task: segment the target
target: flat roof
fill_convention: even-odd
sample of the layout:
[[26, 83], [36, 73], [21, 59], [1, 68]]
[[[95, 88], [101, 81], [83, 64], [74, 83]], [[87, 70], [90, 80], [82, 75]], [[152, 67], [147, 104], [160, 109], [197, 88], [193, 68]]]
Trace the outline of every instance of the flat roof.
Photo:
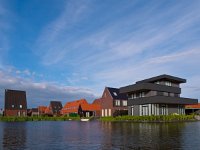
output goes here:
[[135, 84], [142, 83], [146, 83], [158, 81], [164, 79], [166, 79], [173, 82], [180, 83], [186, 83], [186, 79], [181, 78], [169, 75], [165, 74], [161, 75], [150, 78], [135, 82], [137, 83]]

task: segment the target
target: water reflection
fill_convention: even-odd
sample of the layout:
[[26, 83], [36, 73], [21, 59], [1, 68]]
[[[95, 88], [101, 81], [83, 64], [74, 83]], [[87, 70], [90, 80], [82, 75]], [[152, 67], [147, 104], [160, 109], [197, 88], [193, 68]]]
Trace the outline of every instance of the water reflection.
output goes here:
[[120, 122], [101, 122], [97, 121], [85, 122], [72, 121], [62, 122], [40, 122], [9, 123], [4, 123], [0, 122], [0, 143], [2, 143], [0, 149], [10, 150], [27, 149], [31, 149], [35, 150], [39, 149], [46, 150], [52, 149], [61, 150], [65, 149], [80, 150], [100, 150], [137, 149], [135, 150], [144, 149], [163, 149], [161, 150], [170, 149], [195, 149], [200, 150], [199, 136], [200, 138], [200, 122], [180, 123], [142, 123]]
[[25, 149], [26, 147], [26, 123], [3, 123], [3, 149], [16, 150], [21, 149]]
[[185, 127], [184, 123], [149, 123], [119, 123], [103, 122], [102, 125], [104, 129], [104, 137], [105, 137], [102, 142], [102, 149], [169, 149], [180, 148], [181, 146], [181, 139], [182, 133]]

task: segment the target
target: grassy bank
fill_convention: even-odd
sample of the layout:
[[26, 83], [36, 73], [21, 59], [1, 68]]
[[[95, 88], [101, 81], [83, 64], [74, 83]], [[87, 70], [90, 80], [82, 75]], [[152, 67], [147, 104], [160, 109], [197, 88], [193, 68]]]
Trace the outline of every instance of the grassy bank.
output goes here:
[[161, 115], [159, 116], [125, 116], [109, 117], [103, 117], [99, 119], [102, 121], [125, 121], [142, 122], [167, 122], [184, 121], [195, 121], [194, 115], [170, 115], [164, 116], [166, 115]]
[[0, 121], [10, 122], [14, 122], [27, 121], [63, 121], [76, 120], [80, 120], [80, 117], [70, 117], [64, 116], [56, 117], [40, 116], [33, 116], [29, 117], [0, 117]]
[[[168, 115], [166, 116], [162, 115], [160, 116], [126, 116], [108, 117], [103, 117], [98, 120], [103, 121], [125, 121], [142, 122], [168, 122], [185, 121], [194, 121], [196, 120], [194, 115]], [[56, 117], [40, 116], [22, 117], [6, 117], [0, 116], [0, 121], [8, 122], [33, 121], [67, 121], [72, 120], [79, 121], [80, 119], [80, 117], [79, 116], [75, 117], [63, 116]], [[90, 120], [94, 119], [91, 116]]]

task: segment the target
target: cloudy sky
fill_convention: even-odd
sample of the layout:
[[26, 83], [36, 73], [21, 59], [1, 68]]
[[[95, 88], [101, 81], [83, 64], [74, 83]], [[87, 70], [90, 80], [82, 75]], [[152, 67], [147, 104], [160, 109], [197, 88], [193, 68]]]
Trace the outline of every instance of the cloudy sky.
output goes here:
[[101, 95], [105, 86], [119, 87], [131, 84], [138, 80], [162, 74], [168, 74], [188, 79], [187, 83], [182, 86], [182, 96], [196, 98], [200, 99], [200, 1], [196, 0], [189, 1], [185, 0], [176, 1], [172, 0], [153, 0], [149, 1], [143, 0], [74, 0], [0, 0], [0, 108], [3, 108], [4, 98], [4, 88], [27, 90], [28, 103], [29, 107], [34, 107], [38, 105], [47, 105], [50, 100], [60, 100], [64, 103], [68, 101], [81, 98], [85, 98], [91, 101]]

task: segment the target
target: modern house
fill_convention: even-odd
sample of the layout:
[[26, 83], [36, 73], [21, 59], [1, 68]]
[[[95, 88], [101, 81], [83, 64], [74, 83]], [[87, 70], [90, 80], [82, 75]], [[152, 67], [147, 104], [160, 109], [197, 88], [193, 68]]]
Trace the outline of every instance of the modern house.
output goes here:
[[12, 90], [6, 89], [5, 92], [5, 102], [4, 115], [7, 116], [26, 116], [27, 114], [27, 107], [26, 92], [24, 91]]
[[127, 94], [128, 98], [128, 111], [129, 115], [137, 116], [152, 115], [162, 115], [175, 114], [173, 113], [180, 114], [185, 114], [185, 105], [188, 104], [197, 104], [198, 100], [197, 99], [185, 98], [180, 97], [181, 91], [180, 84], [182, 83], [186, 83], [186, 79], [184, 79], [164, 74], [159, 76], [154, 77], [140, 81], [136, 82], [136, 84], [131, 85], [123, 87], [120, 88], [120, 93]]
[[119, 92], [119, 89], [115, 88], [107, 87], [105, 87], [101, 100], [101, 117], [111, 116], [126, 115], [128, 114], [127, 99], [127, 98], [126, 94], [122, 93]]
[[63, 107], [62, 108], [62, 103], [59, 101], [50, 101], [50, 103], [49, 107], [46, 108], [45, 113], [46, 114], [52, 116], [52, 115], [55, 116], [59, 116], [61, 113], [61, 111]]
[[194, 113], [195, 114], [199, 114], [200, 116], [200, 103], [192, 105], [186, 105], [185, 108], [185, 112], [186, 114], [190, 114]]
[[70, 101], [72, 102], [67, 102], [61, 111], [61, 114], [64, 115], [81, 115], [79, 116], [83, 117], [98, 116], [100, 109], [100, 105], [96, 104], [90, 104], [84, 99], [79, 99], [81, 100]]

